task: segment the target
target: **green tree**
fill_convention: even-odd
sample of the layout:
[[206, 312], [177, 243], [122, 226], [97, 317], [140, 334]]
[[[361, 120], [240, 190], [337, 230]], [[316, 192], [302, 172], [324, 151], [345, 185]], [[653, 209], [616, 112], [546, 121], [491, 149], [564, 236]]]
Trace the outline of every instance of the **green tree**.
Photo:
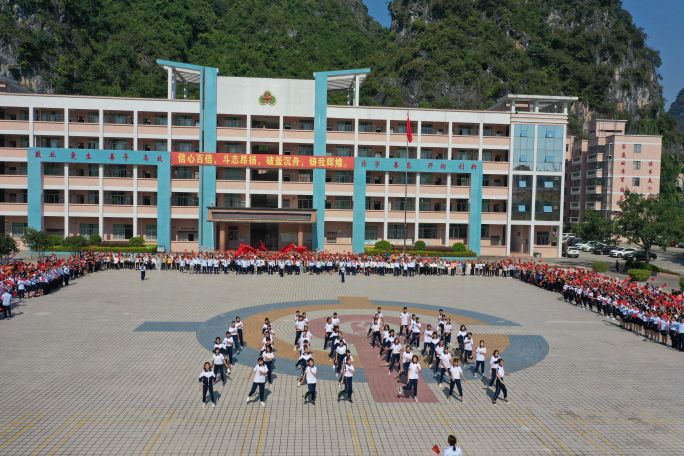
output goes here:
[[50, 246], [50, 238], [49, 234], [44, 231], [37, 230], [28, 226], [24, 231], [22, 238], [22, 240], [27, 247], [31, 250], [40, 254], [44, 253]]
[[5, 234], [0, 234], [0, 258], [2, 258], [15, 255], [19, 250], [15, 239], [9, 236], [3, 235]]
[[613, 221], [609, 219], [599, 211], [591, 210], [585, 212], [582, 221], [573, 227], [575, 234], [580, 238], [584, 240], [604, 241], [612, 239], [614, 237], [615, 229]]
[[617, 234], [625, 238], [630, 242], [643, 248], [647, 253], [646, 258], [648, 262], [648, 254], [654, 246], [659, 246], [665, 249], [681, 236], [683, 229], [682, 225], [684, 218], [681, 213], [682, 209], [681, 200], [673, 200], [660, 195], [654, 195], [644, 196], [638, 193], [626, 191], [623, 200], [618, 203], [622, 212], [617, 215], [614, 221]]

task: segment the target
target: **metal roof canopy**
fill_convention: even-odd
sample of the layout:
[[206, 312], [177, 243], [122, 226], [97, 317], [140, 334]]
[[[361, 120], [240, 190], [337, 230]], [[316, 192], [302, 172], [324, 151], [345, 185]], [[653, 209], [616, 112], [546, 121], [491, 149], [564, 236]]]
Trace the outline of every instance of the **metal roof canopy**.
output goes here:
[[167, 95], [169, 99], [175, 99], [176, 93], [176, 85], [177, 81], [181, 81], [184, 85], [184, 98], [187, 98], [187, 84], [199, 84], [201, 80], [201, 66], [159, 59], [155, 62], [162, 66], [167, 72]]
[[348, 92], [348, 101], [355, 106], [359, 106], [359, 97], [360, 87], [367, 77], [370, 72], [370, 68], [362, 68], [358, 69], [338, 70], [318, 72], [314, 72], [314, 78], [325, 77], [328, 91], [337, 90], [344, 90]]

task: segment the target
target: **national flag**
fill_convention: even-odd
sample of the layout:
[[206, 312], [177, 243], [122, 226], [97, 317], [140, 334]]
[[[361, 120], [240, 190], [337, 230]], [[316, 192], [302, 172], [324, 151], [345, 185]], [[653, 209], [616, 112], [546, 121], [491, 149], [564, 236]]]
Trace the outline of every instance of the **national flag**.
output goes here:
[[268, 250], [265, 245], [263, 241], [260, 241], [260, 250], [265, 251], [267, 251]]
[[432, 451], [436, 454], [439, 455], [441, 451], [440, 450], [439, 446], [436, 444], [432, 447]]
[[406, 131], [407, 141], [412, 144], [413, 138], [411, 126], [410, 117], [408, 113], [407, 112]]

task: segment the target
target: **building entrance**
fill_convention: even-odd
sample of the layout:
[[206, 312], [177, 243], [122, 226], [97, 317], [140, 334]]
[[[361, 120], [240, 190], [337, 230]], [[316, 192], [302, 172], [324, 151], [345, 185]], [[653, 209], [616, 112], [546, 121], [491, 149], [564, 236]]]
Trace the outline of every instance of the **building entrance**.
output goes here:
[[259, 248], [262, 241], [268, 250], [277, 250], [279, 245], [278, 241], [279, 237], [279, 228], [278, 224], [272, 223], [250, 223], [250, 244], [252, 247]]

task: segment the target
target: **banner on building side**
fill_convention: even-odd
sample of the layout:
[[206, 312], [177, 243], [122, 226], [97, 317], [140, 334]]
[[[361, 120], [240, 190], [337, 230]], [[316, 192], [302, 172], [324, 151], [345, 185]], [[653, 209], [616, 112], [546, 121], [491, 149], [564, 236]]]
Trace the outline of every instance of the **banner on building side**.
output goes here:
[[245, 168], [306, 169], [322, 168], [332, 170], [354, 170], [354, 157], [302, 156], [259, 154], [221, 153], [171, 152], [171, 164], [175, 166], [211, 166]]

